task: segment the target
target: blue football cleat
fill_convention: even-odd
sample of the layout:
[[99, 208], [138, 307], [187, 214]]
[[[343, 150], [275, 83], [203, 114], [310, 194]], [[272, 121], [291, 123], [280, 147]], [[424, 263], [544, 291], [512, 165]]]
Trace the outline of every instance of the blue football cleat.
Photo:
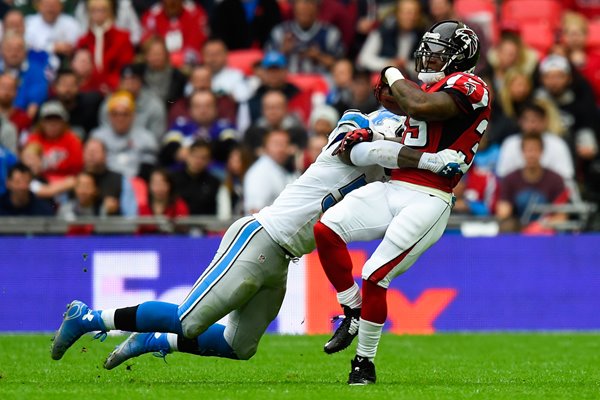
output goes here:
[[132, 333], [128, 338], [113, 350], [109, 355], [104, 364], [104, 368], [108, 370], [113, 369], [127, 360], [146, 353], [154, 353], [155, 356], [164, 358], [171, 352], [166, 333]]
[[55, 360], [60, 360], [68, 349], [85, 333], [98, 330], [103, 331], [99, 337], [105, 334], [105, 328], [100, 316], [99, 312], [91, 310], [85, 303], [75, 300], [68, 305], [66, 311], [63, 315], [63, 321], [53, 340], [51, 348], [51, 357]]

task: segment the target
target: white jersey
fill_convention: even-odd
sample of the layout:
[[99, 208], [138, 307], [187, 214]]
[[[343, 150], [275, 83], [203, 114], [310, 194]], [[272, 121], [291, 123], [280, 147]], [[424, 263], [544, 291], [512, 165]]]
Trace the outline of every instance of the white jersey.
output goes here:
[[340, 120], [337, 127], [330, 134], [328, 142], [315, 162], [294, 182], [288, 185], [271, 206], [265, 207], [254, 216], [276, 242], [294, 256], [299, 256], [312, 252], [315, 248], [313, 227], [325, 210], [338, 202], [351, 191], [374, 181], [383, 180], [385, 176], [383, 168], [379, 166], [359, 167], [350, 166], [342, 162], [339, 157], [330, 155], [346, 132], [359, 128], [369, 127], [387, 136], [394, 136], [403, 125], [405, 119], [386, 110], [366, 115], [356, 111], [347, 111]]

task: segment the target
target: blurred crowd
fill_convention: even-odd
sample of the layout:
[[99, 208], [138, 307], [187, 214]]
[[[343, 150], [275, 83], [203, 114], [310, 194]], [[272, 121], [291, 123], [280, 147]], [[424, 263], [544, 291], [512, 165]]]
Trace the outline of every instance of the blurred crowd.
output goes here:
[[[482, 40], [482, 55], [476, 73], [488, 83], [493, 97], [493, 113], [473, 166], [457, 188], [455, 214], [497, 217], [504, 230], [547, 231], [531, 205], [600, 202], [600, 158], [598, 154], [600, 81], [600, 3], [580, 0], [396, 0], [3, 0], [0, 9], [0, 216], [31, 215], [56, 215], [69, 219], [85, 216], [167, 216], [210, 215], [226, 221], [269, 205], [290, 181], [303, 172], [316, 158], [342, 113], [350, 107], [368, 113], [379, 107], [371, 91], [382, 67], [395, 65], [416, 82], [413, 54], [423, 33], [433, 22], [460, 18], [475, 30]], [[560, 221], [570, 217], [557, 211], [542, 218]], [[540, 2], [547, 3], [543, 11], [531, 8]], [[141, 232], [157, 232], [159, 227], [147, 226]]]

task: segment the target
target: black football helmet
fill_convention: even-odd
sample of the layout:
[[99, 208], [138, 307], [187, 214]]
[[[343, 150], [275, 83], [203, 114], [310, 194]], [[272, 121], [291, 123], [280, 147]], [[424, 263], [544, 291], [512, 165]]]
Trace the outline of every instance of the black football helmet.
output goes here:
[[[430, 28], [423, 36], [415, 53], [415, 70], [419, 73], [424, 73], [443, 72], [446, 76], [455, 72], [473, 72], [479, 58], [480, 52], [480, 46], [479, 39], [475, 32], [463, 23], [455, 20], [448, 20], [439, 22]], [[429, 66], [430, 60], [434, 57], [438, 57], [442, 60], [443, 64], [441, 71], [433, 71]]]

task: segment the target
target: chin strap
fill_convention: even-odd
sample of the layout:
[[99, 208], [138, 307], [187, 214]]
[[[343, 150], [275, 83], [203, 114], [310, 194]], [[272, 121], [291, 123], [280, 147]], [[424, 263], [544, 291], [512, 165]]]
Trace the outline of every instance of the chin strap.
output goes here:
[[424, 83], [429, 85], [430, 84], [436, 83], [443, 79], [446, 76], [445, 73], [440, 71], [441, 72], [420, 72], [418, 75], [418, 79], [420, 80]]

